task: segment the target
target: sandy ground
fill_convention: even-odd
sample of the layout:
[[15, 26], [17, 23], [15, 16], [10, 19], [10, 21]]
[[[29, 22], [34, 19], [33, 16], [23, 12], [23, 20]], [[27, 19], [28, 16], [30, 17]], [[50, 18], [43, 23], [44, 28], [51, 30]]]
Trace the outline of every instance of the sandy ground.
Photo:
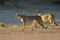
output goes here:
[[[10, 26], [12, 27], [0, 27], [0, 40], [60, 40], [60, 28], [48, 29], [43, 29], [43, 32], [42, 29], [37, 29], [35, 28], [32, 32], [31, 29], [27, 29], [26, 27], [25, 31], [22, 31], [20, 27], [14, 26], [15, 27]], [[59, 25], [59, 27], [60, 27], [60, 26]]]

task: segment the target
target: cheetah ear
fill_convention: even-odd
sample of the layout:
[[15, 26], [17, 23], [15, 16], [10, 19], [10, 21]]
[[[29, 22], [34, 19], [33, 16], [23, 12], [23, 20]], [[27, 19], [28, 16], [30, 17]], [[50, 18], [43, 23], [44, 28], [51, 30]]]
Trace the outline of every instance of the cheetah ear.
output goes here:
[[16, 13], [15, 17], [16, 17], [21, 14], [17, 13]]

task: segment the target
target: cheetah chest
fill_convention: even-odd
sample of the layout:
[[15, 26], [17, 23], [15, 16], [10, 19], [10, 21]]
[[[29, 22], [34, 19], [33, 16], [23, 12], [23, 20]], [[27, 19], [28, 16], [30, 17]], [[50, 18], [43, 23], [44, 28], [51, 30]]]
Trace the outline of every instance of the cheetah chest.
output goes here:
[[23, 22], [23, 20], [24, 19], [20, 18], [21, 22]]

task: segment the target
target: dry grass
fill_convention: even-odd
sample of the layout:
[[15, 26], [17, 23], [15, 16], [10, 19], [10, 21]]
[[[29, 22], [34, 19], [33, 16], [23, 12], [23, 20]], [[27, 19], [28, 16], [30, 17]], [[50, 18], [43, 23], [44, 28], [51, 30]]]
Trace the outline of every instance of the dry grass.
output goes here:
[[[2, 23], [0, 23], [0, 28], [3, 27], [11, 28], [16, 29], [20, 28], [21, 29], [22, 29], [22, 25], [12, 24], [14, 25], [6, 25]], [[26, 25], [25, 27], [26, 29], [30, 29], [35, 28], [35, 26], [34, 24], [30, 25]], [[36, 28], [38, 29], [42, 29], [42, 27], [41, 26], [37, 26]], [[55, 28], [60, 28], [60, 23], [59, 25], [54, 27]], [[53, 27], [49, 26], [48, 27], [47, 29], [51, 29]]]
[[[0, 27], [0, 40], [60, 40], [60, 30], [60, 26], [55, 27], [55, 28], [59, 28], [59, 29], [55, 29], [52, 31], [49, 30], [51, 29], [44, 29], [42, 32], [40, 29], [42, 28], [40, 27], [35, 28], [38, 29], [40, 30], [34, 30], [35, 31], [27, 30], [23, 31], [19, 29], [22, 29], [22, 26], [21, 25], [17, 25], [13, 24], [14, 25], [5, 25], [4, 27]], [[30, 29], [34, 28], [34, 25], [26, 25], [26, 29]], [[50, 26], [49, 28], [51, 28]]]

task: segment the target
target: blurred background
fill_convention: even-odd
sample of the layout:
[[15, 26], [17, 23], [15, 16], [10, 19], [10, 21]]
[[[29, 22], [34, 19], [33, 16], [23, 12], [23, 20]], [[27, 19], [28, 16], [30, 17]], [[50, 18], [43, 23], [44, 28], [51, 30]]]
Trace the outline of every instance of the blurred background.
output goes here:
[[3, 22], [5, 24], [21, 24], [21, 21], [15, 17], [15, 14], [18, 13], [25, 15], [30, 15], [28, 16], [33, 15], [39, 13], [43, 13], [41, 14], [46, 13], [51, 13], [55, 15], [55, 19], [57, 24], [59, 24], [60, 22], [60, 0], [0, 0], [0, 22]]

